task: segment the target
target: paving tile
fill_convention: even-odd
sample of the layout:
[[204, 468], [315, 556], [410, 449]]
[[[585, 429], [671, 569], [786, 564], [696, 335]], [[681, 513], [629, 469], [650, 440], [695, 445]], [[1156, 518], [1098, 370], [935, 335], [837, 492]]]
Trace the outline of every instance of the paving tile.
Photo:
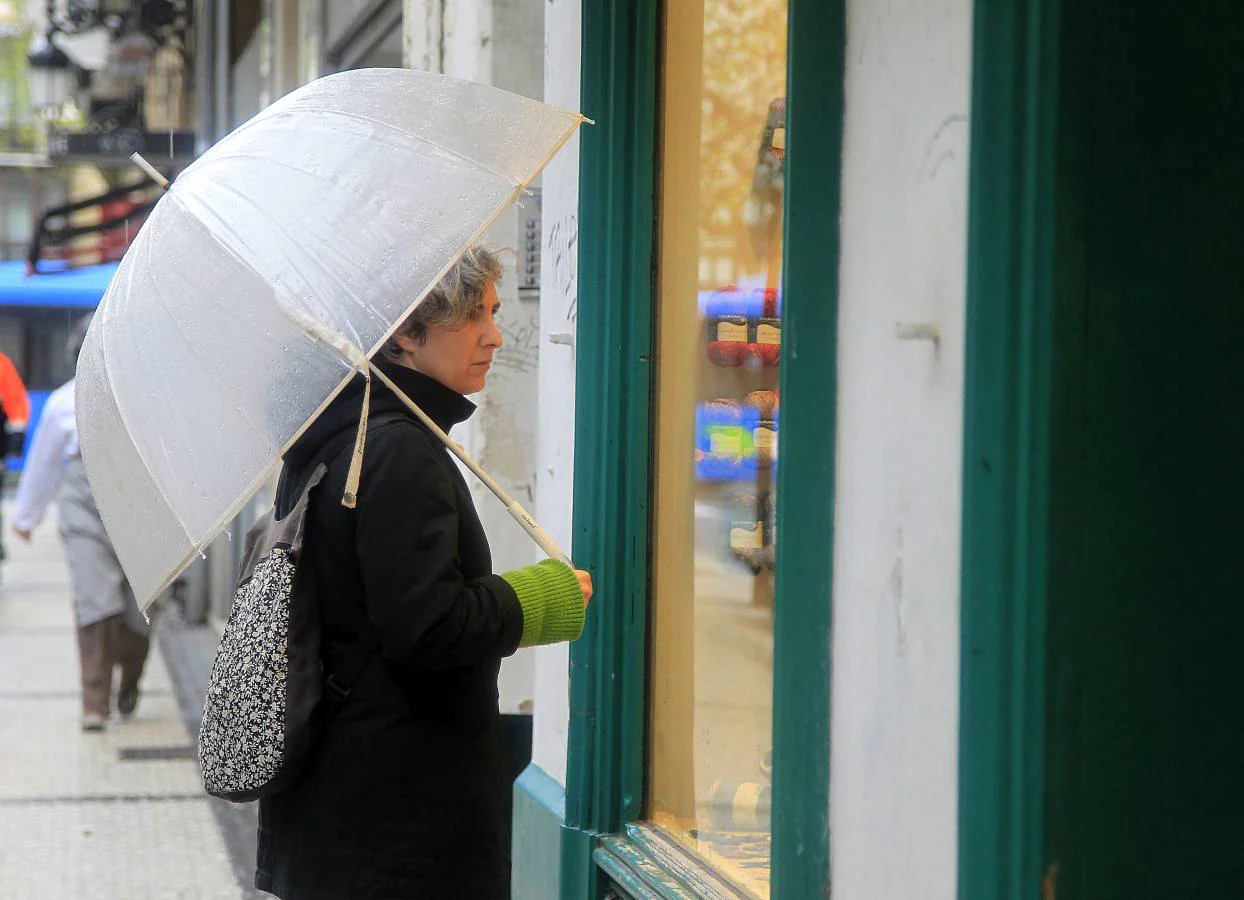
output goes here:
[[[103, 733], [83, 733], [79, 728], [80, 704], [77, 655], [68, 575], [53, 522], [47, 522], [28, 545], [8, 538], [9, 559], [0, 569], [0, 900], [179, 900], [251, 897], [239, 885], [209, 798], [203, 793], [196, 762], [186, 752], [191, 743], [158, 642], [152, 645], [138, 711], [131, 720], [114, 719]], [[137, 751], [138, 759], [123, 759], [123, 751]]]
[[0, 804], [0, 895], [7, 900], [150, 900], [170, 898], [237, 900], [242, 894], [232, 875], [229, 860], [204, 797], [189, 799], [149, 800], [141, 802], [67, 802]]

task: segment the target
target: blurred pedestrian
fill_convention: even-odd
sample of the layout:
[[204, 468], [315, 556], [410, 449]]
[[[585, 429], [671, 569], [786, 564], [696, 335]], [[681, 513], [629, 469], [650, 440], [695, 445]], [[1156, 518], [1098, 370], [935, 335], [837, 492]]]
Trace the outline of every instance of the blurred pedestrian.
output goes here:
[[[287, 454], [276, 501], [276, 515], [287, 516], [326, 446], [345, 444], [331, 461], [306, 518], [303, 563], [320, 599], [324, 638], [322, 652], [330, 677], [338, 662], [364, 650], [367, 662], [347, 698], [324, 724], [296, 782], [260, 803], [257, 887], [287, 900], [394, 898], [461, 898], [497, 900], [510, 897], [509, 783], [496, 685], [500, 661], [520, 647], [574, 640], [581, 633], [591, 577], [553, 559], [505, 574], [494, 574], [487, 540], [465, 481], [442, 442], [389, 389], [373, 388], [356, 509], [340, 503], [351, 462], [354, 434], [365, 394], [360, 378], [339, 395]], [[468, 418], [476, 407], [464, 395], [481, 390], [502, 337], [496, 320], [501, 264], [491, 252], [473, 248], [456, 264], [390, 339], [376, 365], [444, 431]]]
[[[149, 649], [149, 629], [110, 542], [92, 496], [78, 446], [74, 401], [74, 382], [72, 378], [50, 395], [36, 428], [18, 488], [13, 529], [21, 539], [28, 541], [54, 498], [58, 500], [58, 526], [70, 570], [77, 631], [82, 697], [82, 730], [99, 732], [106, 727], [111, 709], [114, 669], [121, 669], [116, 704], [122, 718], [134, 714], [139, 698], [139, 684]], [[69, 344], [70, 359], [75, 365], [89, 324], [88, 316], [73, 327]]]
[[[0, 443], [0, 467], [4, 466], [10, 457], [20, 456], [23, 450], [25, 431], [31, 412], [28, 392], [18, 372], [8, 356], [0, 352]], [[6, 557], [2, 527], [0, 527], [0, 563]]]

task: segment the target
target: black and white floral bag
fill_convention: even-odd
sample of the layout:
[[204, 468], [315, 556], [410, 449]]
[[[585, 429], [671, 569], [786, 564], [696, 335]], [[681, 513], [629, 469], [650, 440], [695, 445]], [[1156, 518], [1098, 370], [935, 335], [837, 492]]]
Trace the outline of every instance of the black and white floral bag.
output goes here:
[[302, 563], [306, 520], [310, 503], [327, 470], [326, 460], [316, 464], [293, 509], [279, 521], [271, 509], [248, 533], [232, 609], [213, 663], [198, 741], [198, 756], [205, 789], [211, 795], [236, 802], [248, 802], [277, 793], [297, 776], [321, 722], [345, 700], [376, 646], [376, 636], [370, 628], [329, 674], [322, 659], [320, 610], [314, 583]]

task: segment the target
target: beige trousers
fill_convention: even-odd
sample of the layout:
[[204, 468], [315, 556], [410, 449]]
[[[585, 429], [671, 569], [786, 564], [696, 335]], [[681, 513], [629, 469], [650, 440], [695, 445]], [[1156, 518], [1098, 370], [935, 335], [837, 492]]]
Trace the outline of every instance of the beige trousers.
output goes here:
[[107, 717], [110, 711], [114, 668], [119, 667], [121, 671], [119, 693], [136, 688], [144, 668], [150, 645], [149, 634], [138, 634], [125, 625], [122, 615], [118, 614], [77, 629], [77, 641], [80, 661], [83, 713]]

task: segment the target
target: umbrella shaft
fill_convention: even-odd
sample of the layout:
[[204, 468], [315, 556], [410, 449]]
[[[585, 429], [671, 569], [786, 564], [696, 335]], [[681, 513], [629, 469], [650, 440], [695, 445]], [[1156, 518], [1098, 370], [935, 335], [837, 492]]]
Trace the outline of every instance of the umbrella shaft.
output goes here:
[[382, 371], [369, 361], [368, 365], [372, 373], [400, 398], [403, 402], [433, 433], [502, 503], [513, 518], [549, 557], [564, 562], [573, 568], [572, 560], [522, 506], [516, 501], [454, 441], [411, 399]]

